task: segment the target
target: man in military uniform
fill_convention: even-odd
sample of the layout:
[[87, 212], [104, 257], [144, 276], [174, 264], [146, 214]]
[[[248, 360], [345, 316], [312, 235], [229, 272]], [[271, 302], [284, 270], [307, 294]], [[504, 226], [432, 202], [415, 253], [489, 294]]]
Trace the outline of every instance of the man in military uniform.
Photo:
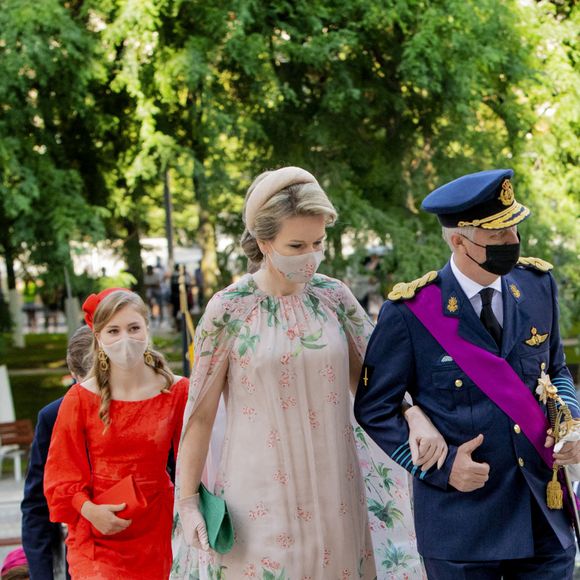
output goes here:
[[[423, 209], [438, 216], [453, 256], [444, 268], [412, 282], [395, 286], [381, 312], [376, 328], [370, 341], [355, 402], [355, 415], [362, 428], [394, 459], [414, 476], [414, 510], [418, 545], [430, 580], [519, 578], [542, 580], [572, 578], [575, 550], [570, 517], [565, 509], [549, 509], [546, 499], [546, 488], [552, 477], [552, 463], [573, 464], [580, 462], [580, 443], [566, 443], [560, 453], [553, 454], [551, 437], [547, 437], [546, 409], [535, 394], [541, 371], [548, 373], [562, 400], [568, 405], [574, 417], [580, 416], [573, 380], [566, 366], [558, 326], [557, 289], [547, 261], [520, 257], [517, 224], [527, 218], [530, 210], [516, 201], [511, 184], [512, 170], [495, 170], [466, 175], [433, 191], [423, 202]], [[408, 427], [399, 410], [407, 390], [444, 436], [450, 448], [444, 466], [424, 472], [413, 465], [408, 440]]]

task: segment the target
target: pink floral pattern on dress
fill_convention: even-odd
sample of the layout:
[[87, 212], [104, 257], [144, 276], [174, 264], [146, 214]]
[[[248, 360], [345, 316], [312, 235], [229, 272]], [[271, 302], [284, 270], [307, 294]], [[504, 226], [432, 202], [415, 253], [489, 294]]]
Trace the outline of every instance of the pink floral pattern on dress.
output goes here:
[[331, 392], [326, 395], [326, 400], [327, 402], [332, 404], [333, 405], [338, 405], [340, 401], [340, 395], [336, 392]]
[[336, 379], [336, 375], [334, 369], [331, 365], [326, 365], [324, 368], [319, 371], [319, 373], [323, 378], [324, 376], [329, 383], [334, 383]]
[[285, 397], [287, 398], [280, 397], [279, 399], [281, 408], [284, 410], [287, 410], [297, 406], [297, 402], [296, 398], [291, 396], [292, 397]]
[[276, 543], [281, 547], [285, 549], [289, 549], [290, 548], [294, 545], [295, 541], [293, 537], [290, 534], [286, 533], [281, 533], [276, 536]]
[[254, 520], [267, 516], [269, 512], [264, 503], [263, 502], [259, 502], [255, 507], [255, 509], [249, 511], [249, 515], [250, 519]]
[[268, 435], [267, 443], [267, 447], [269, 448], [273, 448], [279, 441], [280, 443], [280, 437], [279, 433], [276, 429], [272, 429]]
[[353, 480], [356, 476], [356, 471], [354, 466], [353, 465], [349, 465], [346, 472], [346, 477], [349, 481]]
[[312, 513], [308, 511], [302, 506], [298, 506], [296, 509], [296, 517], [306, 522], [310, 522], [312, 519]]
[[256, 389], [255, 385], [251, 382], [247, 376], [245, 376], [241, 378], [241, 383], [246, 389], [248, 393], [253, 394], [256, 390]]
[[270, 558], [265, 557], [261, 559], [261, 564], [266, 568], [273, 571], [276, 571], [281, 569], [281, 564], [278, 562], [270, 559]]
[[309, 410], [309, 413], [308, 413], [310, 425], [312, 429], [316, 429], [320, 427], [320, 423], [318, 419], [318, 414], [317, 412], [313, 410]]
[[243, 407], [242, 410], [243, 415], [248, 418], [249, 421], [254, 422], [256, 418], [257, 414], [257, 410], [252, 407]]

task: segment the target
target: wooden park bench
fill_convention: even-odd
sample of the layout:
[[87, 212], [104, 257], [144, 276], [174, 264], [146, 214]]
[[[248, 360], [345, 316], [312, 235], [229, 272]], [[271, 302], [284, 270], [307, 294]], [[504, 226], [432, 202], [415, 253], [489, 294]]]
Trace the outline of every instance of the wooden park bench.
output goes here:
[[22, 480], [22, 457], [28, 454], [30, 446], [34, 437], [34, 431], [31, 419], [23, 419], [12, 422], [4, 423], [0, 423], [0, 476], [2, 472], [4, 459], [12, 459], [14, 463], [14, 474], [16, 482]]

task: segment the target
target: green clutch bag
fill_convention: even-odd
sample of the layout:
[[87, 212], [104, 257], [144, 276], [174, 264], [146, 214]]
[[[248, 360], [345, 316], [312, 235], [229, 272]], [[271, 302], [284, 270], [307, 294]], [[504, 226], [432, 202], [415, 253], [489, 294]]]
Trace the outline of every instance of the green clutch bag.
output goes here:
[[230, 515], [227, 508], [226, 501], [213, 494], [200, 482], [199, 492], [200, 500], [200, 510], [204, 518], [206, 525], [210, 547], [215, 551], [221, 554], [227, 553], [232, 549], [234, 542], [234, 530]]

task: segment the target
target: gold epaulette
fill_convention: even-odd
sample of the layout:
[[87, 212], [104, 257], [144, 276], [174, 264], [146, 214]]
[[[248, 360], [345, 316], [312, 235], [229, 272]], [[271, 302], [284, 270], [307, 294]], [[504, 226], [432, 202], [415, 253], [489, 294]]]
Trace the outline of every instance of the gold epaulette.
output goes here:
[[553, 269], [553, 265], [546, 261], [539, 258], [531, 257], [520, 257], [517, 264], [520, 266], [525, 267], [533, 268], [543, 272], [547, 272]]
[[421, 277], [411, 282], [402, 282], [396, 284], [388, 295], [388, 299], [393, 301], [409, 299], [413, 298], [417, 291], [418, 290], [431, 283], [436, 280], [438, 276], [438, 272], [434, 271], [430, 271]]

